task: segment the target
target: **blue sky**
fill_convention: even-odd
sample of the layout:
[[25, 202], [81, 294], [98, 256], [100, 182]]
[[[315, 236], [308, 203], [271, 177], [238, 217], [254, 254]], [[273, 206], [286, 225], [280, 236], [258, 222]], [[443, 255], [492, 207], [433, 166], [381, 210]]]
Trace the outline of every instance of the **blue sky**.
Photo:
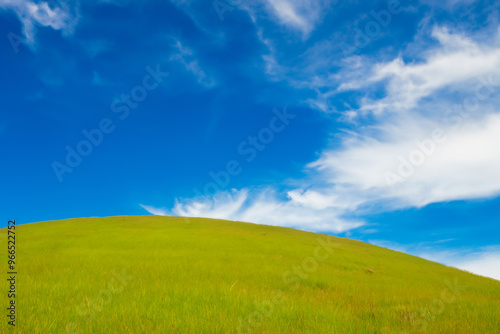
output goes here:
[[0, 75], [1, 201], [2, 225], [14, 217], [20, 224], [75, 217], [152, 214], [211, 217], [290, 227], [348, 237], [399, 250], [499, 279], [500, 269], [500, 49], [499, 9], [494, 1], [391, 1], [337, 2], [322, 0], [135, 1], [131, 0], [55, 1], [0, 0]]

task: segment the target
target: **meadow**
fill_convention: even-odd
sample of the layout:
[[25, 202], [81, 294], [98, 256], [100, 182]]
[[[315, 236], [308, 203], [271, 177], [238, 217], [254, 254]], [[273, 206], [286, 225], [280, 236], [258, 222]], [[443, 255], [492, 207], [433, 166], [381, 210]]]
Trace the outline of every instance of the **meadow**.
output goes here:
[[[17, 325], [15, 329], [7, 324], [6, 310], [0, 325], [0, 333], [204, 333], [490, 333], [500, 334], [500, 282], [416, 257], [357, 241], [286, 228], [210, 219], [148, 216], [69, 219], [16, 226], [17, 246]], [[4, 227], [1, 231], [3, 267], [7, 273], [7, 231]], [[8, 282], [4, 280], [2, 296], [3, 310], [8, 306]]]

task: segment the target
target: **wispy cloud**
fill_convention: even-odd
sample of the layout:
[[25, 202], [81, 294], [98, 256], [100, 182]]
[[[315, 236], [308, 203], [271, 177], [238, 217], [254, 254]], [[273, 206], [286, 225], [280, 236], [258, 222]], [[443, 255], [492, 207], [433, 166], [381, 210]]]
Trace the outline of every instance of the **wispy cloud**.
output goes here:
[[264, 41], [270, 52], [263, 56], [267, 73], [271, 79], [285, 81], [292, 87], [316, 93], [316, 97], [305, 101], [313, 109], [329, 112], [337, 111], [333, 104], [338, 101], [338, 94], [348, 92], [355, 92], [362, 97], [350, 104], [359, 105], [357, 113], [405, 112], [417, 107], [420, 100], [433, 96], [438, 93], [447, 93], [451, 90], [463, 92], [467, 92], [479, 76], [492, 75], [500, 78], [500, 34], [480, 41], [476, 41], [462, 33], [450, 31], [446, 26], [423, 27], [419, 34], [431, 33], [431, 40], [418, 40], [408, 46], [407, 52], [402, 52], [398, 58], [381, 61], [376, 58], [353, 55], [344, 58], [336, 39], [325, 40], [315, 43], [291, 62], [282, 60], [279, 52], [269, 39]]
[[185, 70], [189, 72], [195, 76], [198, 82], [206, 87], [211, 87], [215, 85], [214, 79], [208, 77], [205, 72], [200, 66], [197, 59], [195, 58], [192, 50], [186, 46], [183, 45], [179, 40], [175, 40], [173, 47], [175, 51], [171, 54], [170, 59], [172, 61], [176, 61], [180, 63], [184, 66]]
[[321, 19], [328, 2], [321, 0], [271, 0], [264, 2], [269, 13], [278, 19], [279, 23], [301, 32], [305, 38], [313, 31], [316, 25]]
[[[500, 248], [495, 250], [487, 250], [463, 254], [456, 254], [455, 257], [445, 261], [451, 265], [464, 270], [484, 276], [494, 278], [500, 281]], [[427, 255], [423, 254], [424, 258], [426, 256], [430, 259], [434, 256], [431, 254]]]
[[411, 109], [417, 106], [418, 101], [444, 89], [452, 87], [456, 90], [464, 92], [470, 91], [470, 87], [478, 77], [487, 75], [496, 77], [500, 77], [500, 45], [480, 44], [463, 35], [456, 33], [450, 33], [445, 27], [435, 27], [432, 31], [432, 36], [439, 42], [439, 46], [423, 51], [424, 58], [418, 62], [406, 62], [400, 57], [386, 63], [374, 64], [370, 77], [360, 77], [357, 81], [345, 83], [339, 86], [339, 90], [358, 89], [386, 80], [385, 86], [386, 96], [381, 99], [364, 99], [361, 109], [379, 112], [387, 111], [392, 112], [399, 112]]
[[245, 189], [228, 192], [221, 192], [212, 197], [203, 197], [178, 201], [170, 212], [160, 211], [153, 207], [141, 206], [152, 214], [169, 214], [179, 216], [215, 218], [256, 223], [270, 225], [292, 227], [310, 231], [340, 233], [363, 225], [362, 221], [349, 220], [342, 217], [343, 209], [331, 203], [320, 208], [314, 203], [307, 200], [303, 200], [295, 194], [291, 193], [285, 196], [281, 196], [272, 188], [258, 189]]
[[452, 240], [441, 240], [434, 242], [423, 242], [415, 244], [401, 244], [384, 240], [370, 240], [369, 243], [407, 253], [443, 264], [465, 270], [480, 275], [500, 280], [500, 245], [476, 248], [461, 248], [455, 249], [446, 247], [446, 243]]
[[35, 37], [37, 30], [37, 26], [50, 27], [55, 30], [60, 30], [65, 35], [69, 35], [73, 32], [74, 28], [77, 23], [79, 18], [78, 9], [75, 2], [54, 1], [49, 3], [44, 1], [37, 2], [26, 0], [0, 0], [0, 8], [6, 10], [10, 10], [14, 12], [23, 25], [23, 34], [26, 39], [25, 43], [29, 46], [33, 47], [36, 41]]
[[145, 205], [140, 204], [141, 207], [148, 212], [154, 215], [163, 216], [167, 216], [168, 214], [168, 210], [160, 208], [156, 208], [151, 206]]

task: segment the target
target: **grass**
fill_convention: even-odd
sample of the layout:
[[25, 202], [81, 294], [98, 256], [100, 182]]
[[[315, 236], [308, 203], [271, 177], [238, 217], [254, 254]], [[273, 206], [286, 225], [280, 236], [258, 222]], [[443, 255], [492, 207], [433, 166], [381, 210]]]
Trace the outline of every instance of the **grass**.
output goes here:
[[[17, 333], [343, 333], [500, 333], [500, 282], [475, 275], [419, 258], [357, 241], [284, 228], [208, 219], [145, 216], [135, 217], [81, 218], [16, 226], [18, 279], [17, 290]], [[8, 324], [5, 316], [0, 325], [0, 333], [15, 332]], [[2, 256], [7, 266], [6, 246], [1, 246]], [[2, 293], [4, 306], [8, 304], [7, 293]], [[6, 228], [0, 230], [6, 244]], [[4, 292], [9, 289], [4, 280]]]

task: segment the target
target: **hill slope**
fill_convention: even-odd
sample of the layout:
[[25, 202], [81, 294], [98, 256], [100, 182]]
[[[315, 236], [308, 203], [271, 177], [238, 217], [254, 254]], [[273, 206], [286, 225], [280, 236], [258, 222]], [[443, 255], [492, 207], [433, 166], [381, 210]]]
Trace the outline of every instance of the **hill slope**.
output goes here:
[[[17, 226], [18, 290], [18, 333], [308, 333], [500, 333], [500, 282], [468, 273], [415, 257], [356, 241], [284, 228], [208, 219], [145, 216], [73, 219]], [[4, 315], [0, 328], [1, 333], [11, 332]], [[6, 245], [6, 228], [0, 231]], [[3, 306], [8, 304], [7, 294], [3, 294]], [[6, 247], [1, 247], [2, 257], [6, 258]]]

